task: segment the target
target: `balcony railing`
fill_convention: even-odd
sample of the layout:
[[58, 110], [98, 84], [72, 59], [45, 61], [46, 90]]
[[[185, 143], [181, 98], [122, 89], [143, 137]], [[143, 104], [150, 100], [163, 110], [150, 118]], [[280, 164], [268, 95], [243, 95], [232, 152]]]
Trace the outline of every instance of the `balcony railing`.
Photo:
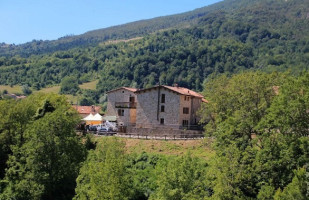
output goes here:
[[116, 102], [115, 105], [116, 108], [136, 108], [136, 102]]

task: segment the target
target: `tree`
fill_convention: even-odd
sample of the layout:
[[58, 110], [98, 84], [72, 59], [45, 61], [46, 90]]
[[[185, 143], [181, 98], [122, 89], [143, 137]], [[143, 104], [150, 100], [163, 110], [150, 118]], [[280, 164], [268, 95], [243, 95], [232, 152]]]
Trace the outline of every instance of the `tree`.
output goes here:
[[131, 185], [129, 179], [130, 175], [127, 170], [125, 165], [126, 161], [124, 154], [124, 143], [115, 138], [110, 138], [112, 139], [107, 139], [97, 144], [97, 148], [89, 153], [87, 160], [83, 165], [80, 171], [80, 173], [77, 179], [76, 195], [73, 199], [100, 199], [121, 200], [130, 199], [131, 193]]
[[288, 77], [285, 82], [279, 90], [279, 94], [272, 104], [268, 111], [268, 114], [265, 118], [260, 124], [261, 128], [266, 128], [270, 130], [276, 129], [285, 134], [292, 134], [300, 136], [309, 136], [309, 123], [308, 125], [309, 118], [309, 112], [308, 114], [309, 106], [309, 74], [307, 72], [302, 75], [298, 77]]
[[33, 92], [32, 91], [29, 87], [28, 85], [23, 85], [22, 87], [22, 91], [24, 95], [29, 95]]
[[308, 199], [309, 195], [308, 184], [309, 184], [308, 173], [305, 168], [302, 168], [294, 171], [295, 175], [291, 183], [289, 184], [281, 191], [279, 188], [274, 197], [274, 200], [304, 200]]
[[216, 144], [223, 148], [232, 141], [236, 142], [239, 148], [244, 149], [251, 144], [253, 134], [257, 135], [261, 134], [257, 126], [265, 114], [267, 109], [270, 107], [272, 100], [276, 95], [273, 87], [281, 83], [282, 75], [276, 73], [268, 74], [260, 72], [248, 72], [235, 75], [230, 78], [225, 75], [221, 76], [217, 79], [211, 80], [205, 85], [205, 90], [204, 94], [209, 103], [203, 105], [201, 113], [204, 122], [208, 122], [206, 129], [206, 134], [212, 136], [216, 137], [218, 142]]
[[34, 82], [36, 83], [33, 83], [32, 87], [36, 90], [40, 90], [41, 86], [38, 82]]
[[157, 188], [152, 195], [151, 193], [150, 199], [158, 199], [167, 200], [172, 199], [177, 200], [188, 199], [203, 199], [211, 195], [212, 192], [210, 187], [207, 184], [205, 180], [206, 174], [206, 165], [196, 158], [191, 157], [190, 154], [186, 154], [186, 155], [176, 159], [159, 163], [159, 165], [156, 169], [157, 174]]
[[66, 77], [62, 79], [61, 83], [60, 94], [69, 94], [76, 95], [76, 94], [80, 89], [76, 78], [72, 77]]
[[30, 126], [33, 120], [35, 113], [40, 101], [41, 101], [41, 96], [40, 98], [38, 94], [36, 97], [30, 96], [27, 98], [20, 101], [16, 101], [12, 99], [4, 100], [0, 101], [0, 147], [1, 151], [0, 162], [0, 178], [3, 178], [5, 170], [7, 167], [6, 163], [8, 158], [12, 153], [12, 147], [17, 146], [21, 146], [25, 141], [25, 132], [28, 126]]
[[80, 104], [82, 106], [90, 106], [95, 104], [94, 101], [89, 98], [85, 98], [85, 97], [81, 99]]
[[165, 159], [165, 157], [161, 155], [151, 154], [144, 152], [137, 154], [130, 154], [128, 157], [129, 164], [127, 167], [132, 178], [132, 182], [131, 184], [134, 191], [134, 193], [132, 197], [132, 200], [145, 200], [149, 199], [150, 195], [155, 191], [157, 187], [156, 180], [156, 171], [155, 169], [160, 162]]
[[[67, 103], [65, 98], [57, 95], [48, 95], [45, 100], [41, 101], [42, 106], [38, 108], [37, 114], [32, 112], [31, 116], [27, 117], [28, 121], [27, 125], [24, 129], [23, 139], [22, 142], [13, 144], [11, 148], [12, 152], [7, 162], [7, 168], [3, 182], [4, 186], [0, 199], [68, 199], [73, 197], [75, 185], [75, 179], [78, 174], [80, 163], [84, 160], [86, 151], [84, 147], [77, 137], [74, 129], [79, 120], [77, 113]], [[40, 99], [40, 96], [35, 96], [34, 99]]]
[[267, 199], [273, 198], [274, 191], [285, 187], [291, 182], [294, 175], [293, 171], [306, 165], [309, 161], [308, 155], [309, 151], [308, 126], [306, 122], [308, 118], [308, 93], [309, 89], [308, 78], [308, 73], [299, 77], [287, 76], [287, 74], [268, 74], [257, 72], [250, 72], [230, 77], [224, 76], [209, 82], [207, 85], [206, 97], [209, 102], [203, 106], [202, 114], [204, 120], [209, 122], [206, 126], [206, 134], [216, 137], [215, 143], [216, 155], [210, 170], [215, 178], [213, 184], [214, 195], [212, 197], [216, 199], [248, 199], [252, 198]]

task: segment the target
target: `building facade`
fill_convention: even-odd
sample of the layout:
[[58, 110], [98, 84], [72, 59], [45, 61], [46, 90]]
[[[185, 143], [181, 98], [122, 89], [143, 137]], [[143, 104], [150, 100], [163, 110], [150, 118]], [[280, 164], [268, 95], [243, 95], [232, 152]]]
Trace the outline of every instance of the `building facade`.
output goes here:
[[107, 109], [106, 116], [116, 116], [117, 121], [119, 125], [124, 126], [131, 126], [135, 125], [136, 121], [136, 104], [137, 106], [136, 98], [137, 100], [136, 95], [134, 92], [138, 90], [134, 88], [123, 87], [107, 92]]
[[135, 92], [137, 97], [136, 127], [137, 128], [167, 128], [172, 130], [187, 129], [195, 129], [199, 128], [198, 123], [200, 119], [197, 114], [202, 102], [206, 102], [202, 95], [186, 88], [161, 85], [146, 89], [138, 90]]

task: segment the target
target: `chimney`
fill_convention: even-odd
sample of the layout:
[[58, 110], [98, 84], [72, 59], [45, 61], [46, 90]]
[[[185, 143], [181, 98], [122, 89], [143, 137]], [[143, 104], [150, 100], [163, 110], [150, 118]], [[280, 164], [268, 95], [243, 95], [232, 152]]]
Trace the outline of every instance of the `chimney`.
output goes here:
[[173, 87], [178, 87], [178, 85], [179, 84], [175, 83], [174, 82]]

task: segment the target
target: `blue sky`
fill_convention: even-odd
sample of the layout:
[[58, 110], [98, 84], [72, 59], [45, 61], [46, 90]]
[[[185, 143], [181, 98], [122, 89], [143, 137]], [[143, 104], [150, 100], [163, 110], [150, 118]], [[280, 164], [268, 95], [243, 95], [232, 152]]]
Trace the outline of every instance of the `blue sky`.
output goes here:
[[20, 44], [36, 39], [51, 40], [70, 34], [78, 35], [88, 31], [112, 26], [134, 21], [173, 14], [181, 13], [212, 4], [220, 1], [218, 0], [156, 0], [152, 1], [146, 0], [0, 0], [0, 42]]

